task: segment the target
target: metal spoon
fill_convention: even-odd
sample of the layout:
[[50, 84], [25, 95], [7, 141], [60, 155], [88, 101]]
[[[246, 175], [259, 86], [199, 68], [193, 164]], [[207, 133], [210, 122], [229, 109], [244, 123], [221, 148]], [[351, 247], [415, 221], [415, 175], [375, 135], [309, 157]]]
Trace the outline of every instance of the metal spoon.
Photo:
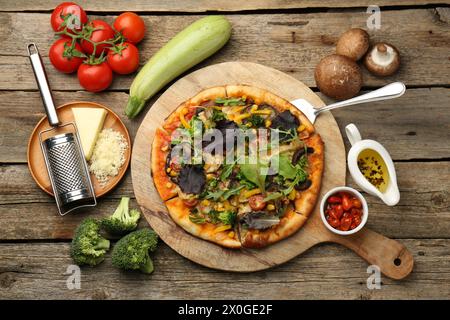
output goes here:
[[334, 103], [324, 107], [316, 109], [307, 101], [303, 99], [297, 99], [290, 102], [304, 113], [307, 118], [313, 123], [314, 123], [318, 115], [322, 112], [346, 106], [365, 103], [396, 98], [402, 96], [405, 92], [406, 88], [403, 82], [394, 82], [376, 90], [367, 93], [350, 99]]

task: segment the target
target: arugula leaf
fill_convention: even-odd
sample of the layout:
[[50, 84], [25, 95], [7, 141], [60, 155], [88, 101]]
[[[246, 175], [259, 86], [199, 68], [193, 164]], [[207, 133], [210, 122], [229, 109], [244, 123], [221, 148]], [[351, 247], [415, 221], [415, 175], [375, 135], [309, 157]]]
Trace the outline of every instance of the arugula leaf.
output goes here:
[[234, 189], [230, 189], [225, 191], [222, 197], [226, 200], [230, 197], [239, 193], [245, 186], [240, 186]]
[[245, 105], [245, 101], [241, 98], [219, 98], [215, 99], [215, 101], [216, 104], [221, 104], [225, 106], [241, 106]]
[[217, 122], [222, 120], [226, 120], [226, 118], [225, 114], [221, 111], [214, 109], [213, 110], [213, 111], [211, 119], [212, 121]]
[[236, 179], [239, 181], [240, 185], [244, 185], [248, 190], [253, 189], [257, 186], [255, 184], [246, 179], [246, 178], [240, 170], [236, 175]]
[[194, 211], [193, 209], [189, 215], [189, 218], [191, 222], [198, 224], [202, 224], [206, 222], [206, 219], [202, 216], [200, 215], [198, 210], [194, 209]]
[[224, 191], [225, 190], [217, 190], [219, 191], [210, 192], [209, 191], [205, 197], [207, 199], [211, 199], [215, 201], [219, 200], [219, 198], [223, 195]]
[[276, 131], [278, 134], [280, 143], [281, 142], [290, 142], [298, 138], [298, 134], [296, 129], [283, 130], [281, 129], [272, 129], [272, 131]]
[[259, 127], [264, 126], [264, 122], [265, 122], [264, 118], [259, 115], [256, 115], [254, 114], [248, 118], [248, 121], [255, 127]]
[[278, 174], [287, 179], [293, 179], [296, 177], [297, 173], [297, 168], [292, 165], [291, 161], [287, 155], [286, 155], [280, 154], [282, 155], [277, 155], [272, 158], [272, 163], [273, 165], [278, 166]]
[[213, 192], [209, 192], [206, 196], [205, 198], [207, 199], [211, 199], [215, 201], [218, 201], [221, 197], [225, 200], [226, 200], [230, 197], [239, 193], [245, 186], [242, 185], [238, 187], [233, 189], [226, 189], [220, 190]]
[[287, 183], [287, 188], [280, 191], [285, 195], [289, 195], [297, 184], [301, 181], [302, 177], [302, 176], [299, 175], [295, 177], [295, 179]]
[[197, 116], [193, 116], [189, 122], [190, 127], [188, 130], [191, 137], [202, 137], [203, 129], [203, 123], [201, 119]]
[[221, 181], [225, 181], [231, 174], [233, 170], [236, 163], [237, 162], [239, 161], [240, 157], [237, 158], [230, 163], [225, 163], [223, 166], [222, 171], [220, 177]]
[[275, 193], [271, 193], [264, 198], [265, 203], [266, 202], [268, 201], [277, 199], [283, 196], [284, 195], [280, 192], [273, 192]]
[[307, 172], [306, 172], [305, 168], [307, 165], [307, 160], [305, 156], [302, 156], [302, 157], [299, 161], [295, 167], [296, 171], [296, 174], [294, 179], [286, 184], [287, 188], [283, 190], [282, 191], [283, 194], [288, 195], [294, 188], [297, 184], [306, 180], [308, 176]]
[[230, 164], [227, 164], [223, 165], [223, 167], [222, 171], [220, 175], [220, 179], [221, 181], [225, 181], [231, 174], [235, 165], [234, 163]]
[[265, 181], [267, 176], [268, 168], [268, 163], [258, 158], [255, 164], [249, 162], [248, 156], [246, 157], [244, 163], [240, 165], [240, 170], [247, 180], [253, 183], [264, 193], [265, 187]]

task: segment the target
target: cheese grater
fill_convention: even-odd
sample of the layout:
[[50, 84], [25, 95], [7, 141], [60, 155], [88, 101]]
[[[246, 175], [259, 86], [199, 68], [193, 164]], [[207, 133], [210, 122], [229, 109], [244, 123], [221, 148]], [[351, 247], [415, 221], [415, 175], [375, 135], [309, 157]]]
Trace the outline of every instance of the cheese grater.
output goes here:
[[29, 56], [34, 73], [41, 95], [49, 123], [52, 128], [39, 132], [39, 139], [41, 148], [57, 205], [60, 215], [64, 215], [78, 208], [92, 206], [96, 206], [96, 199], [86, 160], [84, 155], [75, 123], [69, 123], [61, 124], [56, 111], [44, 67], [37, 47], [33, 42], [27, 46]]

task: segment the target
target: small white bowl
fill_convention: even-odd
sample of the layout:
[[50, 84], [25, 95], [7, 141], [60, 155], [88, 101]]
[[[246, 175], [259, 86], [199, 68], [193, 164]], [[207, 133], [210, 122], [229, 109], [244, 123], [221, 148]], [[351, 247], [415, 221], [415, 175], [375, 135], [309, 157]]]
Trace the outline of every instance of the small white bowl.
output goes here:
[[[356, 190], [352, 188], [343, 186], [344, 187], [336, 187], [328, 191], [324, 196], [320, 204], [320, 210], [321, 218], [325, 226], [332, 232], [339, 235], [350, 235], [355, 233], [359, 231], [363, 228], [366, 223], [368, 219], [368, 207], [367, 203], [365, 199], [361, 194], [361, 193]], [[346, 231], [343, 231], [336, 229], [330, 225], [326, 219], [325, 214], [325, 208], [327, 199], [332, 195], [342, 191], [347, 192], [355, 196], [361, 201], [362, 205], [363, 212], [360, 224], [354, 229]]]

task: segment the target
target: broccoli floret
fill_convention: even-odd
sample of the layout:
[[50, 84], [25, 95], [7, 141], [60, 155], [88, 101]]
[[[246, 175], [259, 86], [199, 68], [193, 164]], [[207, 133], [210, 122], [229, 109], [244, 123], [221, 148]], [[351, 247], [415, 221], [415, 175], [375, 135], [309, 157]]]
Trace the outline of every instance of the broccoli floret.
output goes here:
[[114, 247], [112, 254], [112, 262], [113, 266], [123, 269], [138, 270], [144, 273], [153, 273], [153, 263], [149, 255], [149, 252], [153, 252], [156, 248], [158, 240], [158, 237], [155, 232], [147, 228], [132, 232], [121, 239], [120, 239]]
[[83, 220], [76, 230], [71, 247], [71, 255], [74, 261], [78, 265], [87, 265], [94, 266], [102, 262], [105, 254], [110, 249], [110, 241], [102, 237], [99, 232], [100, 230], [100, 222], [97, 220], [92, 218], [88, 218]]
[[112, 216], [102, 219], [102, 226], [109, 234], [118, 235], [122, 235], [130, 232], [136, 229], [140, 218], [140, 211], [133, 209], [129, 211], [129, 205], [130, 197], [123, 197], [121, 200], [119, 205], [115, 211]]
[[223, 211], [222, 213], [221, 211], [218, 217], [219, 221], [226, 225], [231, 225], [232, 227], [235, 223], [237, 216], [236, 212], [227, 211]]

